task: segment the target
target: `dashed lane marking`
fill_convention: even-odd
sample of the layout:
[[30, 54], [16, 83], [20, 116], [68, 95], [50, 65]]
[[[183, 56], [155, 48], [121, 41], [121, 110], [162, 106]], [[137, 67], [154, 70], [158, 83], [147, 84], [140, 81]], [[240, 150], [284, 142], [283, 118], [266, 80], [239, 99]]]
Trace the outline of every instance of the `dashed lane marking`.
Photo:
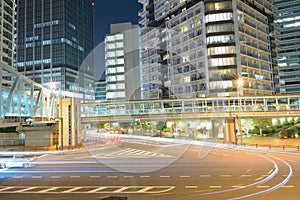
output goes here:
[[222, 186], [209, 186], [210, 189], [218, 189], [222, 188]]
[[170, 176], [160, 176], [160, 178], [170, 178]]
[[62, 177], [60, 176], [51, 176], [52, 179], [60, 179]]
[[280, 186], [283, 188], [294, 188], [294, 185], [283, 185], [285, 186]]
[[150, 176], [140, 176], [140, 178], [150, 178]]
[[269, 188], [271, 186], [265, 185], [261, 185], [257, 186], [257, 188]]
[[204, 178], [211, 177], [211, 175], [200, 175], [201, 178]]
[[33, 176], [30, 178], [35, 179], [41, 179], [43, 177], [41, 176]]
[[185, 186], [186, 189], [197, 189], [199, 187], [197, 186]]
[[180, 176], [180, 178], [190, 178], [190, 176]]
[[220, 177], [225, 177], [223, 178], [232, 177], [232, 175], [231, 175], [220, 175]]
[[80, 178], [80, 176], [70, 176], [70, 178]]

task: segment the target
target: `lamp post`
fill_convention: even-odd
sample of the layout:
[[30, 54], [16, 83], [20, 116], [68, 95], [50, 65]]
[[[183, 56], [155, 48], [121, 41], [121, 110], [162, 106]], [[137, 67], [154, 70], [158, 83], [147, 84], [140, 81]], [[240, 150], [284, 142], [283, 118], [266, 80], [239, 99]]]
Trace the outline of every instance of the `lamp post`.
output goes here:
[[244, 82], [242, 78], [239, 78], [237, 81], [237, 86], [238, 86], [237, 90], [238, 106], [238, 130], [240, 134], [241, 141], [241, 145], [243, 144], [242, 137], [241, 121], [241, 103], [240, 94], [240, 90], [243, 85]]

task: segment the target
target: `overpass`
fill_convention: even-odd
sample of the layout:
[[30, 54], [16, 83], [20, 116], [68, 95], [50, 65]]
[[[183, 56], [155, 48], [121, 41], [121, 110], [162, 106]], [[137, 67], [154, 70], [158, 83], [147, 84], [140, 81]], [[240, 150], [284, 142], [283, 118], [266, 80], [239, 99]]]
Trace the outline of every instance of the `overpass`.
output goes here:
[[300, 116], [300, 95], [279, 95], [275, 96], [237, 97], [222, 97], [206, 98], [184, 99], [147, 100], [134, 101], [87, 103], [81, 104], [81, 123], [106, 122], [131, 122], [136, 118], [142, 121], [154, 120], [163, 118], [164, 119], [211, 119], [239, 117], [244, 118], [264, 117], [264, 118], [287, 117], [295, 117]]
[[1, 84], [0, 91], [0, 113], [1, 117], [0, 122], [0, 128], [18, 126], [23, 123], [25, 118], [34, 118], [38, 121], [42, 122], [52, 121], [56, 116], [56, 111], [58, 98], [50, 91], [23, 75], [18, 72], [13, 68], [1, 63], [0, 66], [0, 76], [1, 74], [0, 83]]

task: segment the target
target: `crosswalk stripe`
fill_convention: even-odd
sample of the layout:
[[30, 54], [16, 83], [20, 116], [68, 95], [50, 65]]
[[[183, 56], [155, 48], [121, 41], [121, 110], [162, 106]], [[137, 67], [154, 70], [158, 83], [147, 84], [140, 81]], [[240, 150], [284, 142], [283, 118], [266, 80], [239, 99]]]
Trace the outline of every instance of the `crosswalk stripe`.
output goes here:
[[0, 191], [4, 191], [15, 188], [13, 187], [6, 187], [1, 189], [0, 190]]
[[164, 154], [160, 154], [158, 153], [141, 150], [137, 149], [127, 148], [115, 152], [103, 153], [98, 154], [94, 155], [94, 157], [99, 158], [103, 157], [107, 158], [124, 157], [129, 158], [131, 157], [142, 158], [161, 157], [172, 157], [172, 156]]
[[88, 193], [94, 193], [99, 191], [102, 190], [106, 189], [108, 187], [100, 187], [95, 189], [94, 189], [87, 192]]
[[52, 191], [60, 188], [61, 187], [53, 187], [46, 189], [36, 192], [39, 193], [44, 193]]
[[36, 187], [27, 187], [29, 188], [25, 188], [21, 190], [15, 191], [19, 193], [20, 193], [28, 191], [34, 189], [38, 188]]
[[62, 192], [63, 193], [69, 193], [83, 188], [81, 187], [76, 187]]

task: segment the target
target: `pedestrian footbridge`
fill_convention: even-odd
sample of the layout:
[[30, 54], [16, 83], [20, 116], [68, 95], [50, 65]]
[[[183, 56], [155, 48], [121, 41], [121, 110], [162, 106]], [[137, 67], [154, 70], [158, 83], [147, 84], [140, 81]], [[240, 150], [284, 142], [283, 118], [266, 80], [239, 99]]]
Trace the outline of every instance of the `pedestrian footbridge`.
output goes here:
[[263, 118], [286, 117], [295, 117], [300, 116], [300, 95], [279, 95], [275, 96], [238, 97], [222, 97], [206, 98], [184, 99], [149, 100], [135, 101], [87, 103], [81, 104], [81, 123], [104, 122], [131, 122], [137, 119], [142, 121], [168, 119], [194, 119], [227, 118], [239, 117], [244, 118], [262, 117]]
[[22, 123], [24, 123], [26, 118], [34, 118], [38, 121], [45, 121], [53, 120], [56, 115], [57, 102], [57, 97], [50, 91], [33, 81], [19, 73], [13, 68], [6, 65], [2, 63], [0, 66], [0, 72], [1, 76], [0, 83], [1, 84], [0, 91], [0, 112], [1, 116], [0, 125], [1, 128], [5, 127], [9, 127], [18, 126]]

